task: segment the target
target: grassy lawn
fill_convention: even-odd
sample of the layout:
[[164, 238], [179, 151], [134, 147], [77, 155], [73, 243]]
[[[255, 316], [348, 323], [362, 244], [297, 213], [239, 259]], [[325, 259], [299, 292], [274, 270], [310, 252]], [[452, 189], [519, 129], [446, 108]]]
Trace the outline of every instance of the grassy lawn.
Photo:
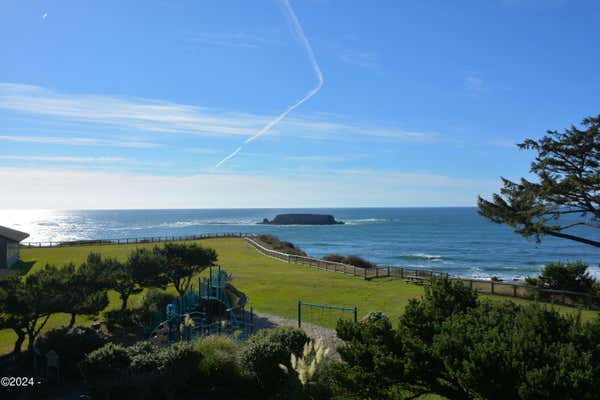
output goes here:
[[[359, 317], [370, 311], [383, 311], [394, 320], [400, 316], [409, 299], [421, 296], [424, 290], [421, 286], [410, 284], [394, 278], [385, 278], [368, 281], [305, 266], [290, 264], [264, 256], [241, 239], [235, 238], [223, 238], [198, 241], [204, 246], [211, 246], [218, 252], [220, 265], [233, 275], [235, 286], [248, 295], [250, 301], [249, 306], [260, 312], [270, 313], [294, 319], [297, 314], [297, 301], [338, 305], [358, 308]], [[90, 251], [100, 252], [104, 255], [124, 259], [135, 247], [150, 247], [154, 244], [91, 246], [58, 248], [22, 249], [21, 258], [26, 262], [34, 262], [30, 272], [42, 267], [46, 262], [61, 265], [69, 262], [80, 263], [84, 261]], [[14, 336], [11, 330], [0, 331], [0, 354], [11, 351], [14, 343]], [[58, 327], [67, 323], [68, 319], [66, 315], [55, 315], [48, 321], [47, 329]], [[111, 308], [117, 307], [119, 303], [115, 293], [111, 293]], [[577, 313], [576, 309], [565, 307], [557, 307], [562, 313]], [[482, 294], [482, 297], [503, 301], [510, 298]], [[593, 318], [597, 313], [583, 310], [583, 319]], [[130, 305], [134, 305], [139, 298], [139, 294], [130, 300]], [[79, 318], [78, 323], [89, 323], [89, 319]], [[527, 301], [519, 299], [510, 299], [520, 303]]]

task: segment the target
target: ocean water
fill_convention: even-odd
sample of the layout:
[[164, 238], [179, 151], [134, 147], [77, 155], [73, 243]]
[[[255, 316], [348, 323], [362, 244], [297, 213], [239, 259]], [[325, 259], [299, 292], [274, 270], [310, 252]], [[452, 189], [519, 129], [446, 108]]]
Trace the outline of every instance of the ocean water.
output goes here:
[[[240, 232], [273, 234], [292, 242], [313, 256], [320, 257], [332, 253], [359, 255], [384, 266], [421, 268], [447, 272], [457, 276], [480, 278], [495, 276], [505, 279], [518, 279], [537, 274], [545, 262], [583, 260], [591, 265], [591, 272], [600, 278], [598, 265], [600, 253], [593, 247], [562, 239], [547, 237], [539, 244], [513, 233], [510, 227], [494, 224], [478, 215], [475, 208], [346, 208], [342, 209], [242, 209], [153, 210], [108, 210], [62, 211], [0, 210], [0, 224], [28, 232], [31, 236], [26, 241], [61, 241], [83, 239], [137, 238], [155, 236], [190, 235], [206, 233]], [[273, 226], [256, 224], [264, 218], [273, 218], [277, 213], [302, 212], [330, 214], [347, 224], [331, 226]], [[600, 241], [600, 232], [594, 238]]]

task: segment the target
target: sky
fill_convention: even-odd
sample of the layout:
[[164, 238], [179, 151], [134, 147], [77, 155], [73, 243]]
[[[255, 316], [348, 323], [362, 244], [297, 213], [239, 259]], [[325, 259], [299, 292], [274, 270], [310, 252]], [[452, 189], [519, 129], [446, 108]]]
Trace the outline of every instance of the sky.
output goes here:
[[501, 175], [514, 180], [527, 175], [533, 153], [518, 150], [514, 145], [525, 138], [539, 138], [549, 129], [562, 129], [600, 112], [599, 86], [600, 3], [596, 1], [542, 0], [428, 1], [296, 0], [216, 1], [82, 1], [3, 0], [0, 11], [0, 209], [32, 208], [39, 209], [435, 206], [474, 206], [478, 195], [488, 196], [499, 189]]

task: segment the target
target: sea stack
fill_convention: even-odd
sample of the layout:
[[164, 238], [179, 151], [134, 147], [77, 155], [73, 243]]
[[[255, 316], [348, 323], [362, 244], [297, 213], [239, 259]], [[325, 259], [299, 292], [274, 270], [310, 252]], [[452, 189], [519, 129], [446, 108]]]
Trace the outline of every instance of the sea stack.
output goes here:
[[316, 214], [281, 214], [276, 216], [273, 220], [263, 219], [262, 224], [279, 225], [333, 225], [344, 224], [344, 222], [335, 220], [334, 216], [330, 215]]

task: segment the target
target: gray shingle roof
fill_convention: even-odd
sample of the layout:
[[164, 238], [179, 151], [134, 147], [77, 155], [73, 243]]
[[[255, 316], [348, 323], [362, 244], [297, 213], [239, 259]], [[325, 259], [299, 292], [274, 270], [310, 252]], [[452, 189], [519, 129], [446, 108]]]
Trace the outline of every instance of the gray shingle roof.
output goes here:
[[12, 229], [8, 228], [9, 227], [0, 226], [0, 237], [2, 237], [10, 240], [13, 241], [19, 242], [23, 240], [28, 237], [29, 237], [29, 234], [27, 233]]

